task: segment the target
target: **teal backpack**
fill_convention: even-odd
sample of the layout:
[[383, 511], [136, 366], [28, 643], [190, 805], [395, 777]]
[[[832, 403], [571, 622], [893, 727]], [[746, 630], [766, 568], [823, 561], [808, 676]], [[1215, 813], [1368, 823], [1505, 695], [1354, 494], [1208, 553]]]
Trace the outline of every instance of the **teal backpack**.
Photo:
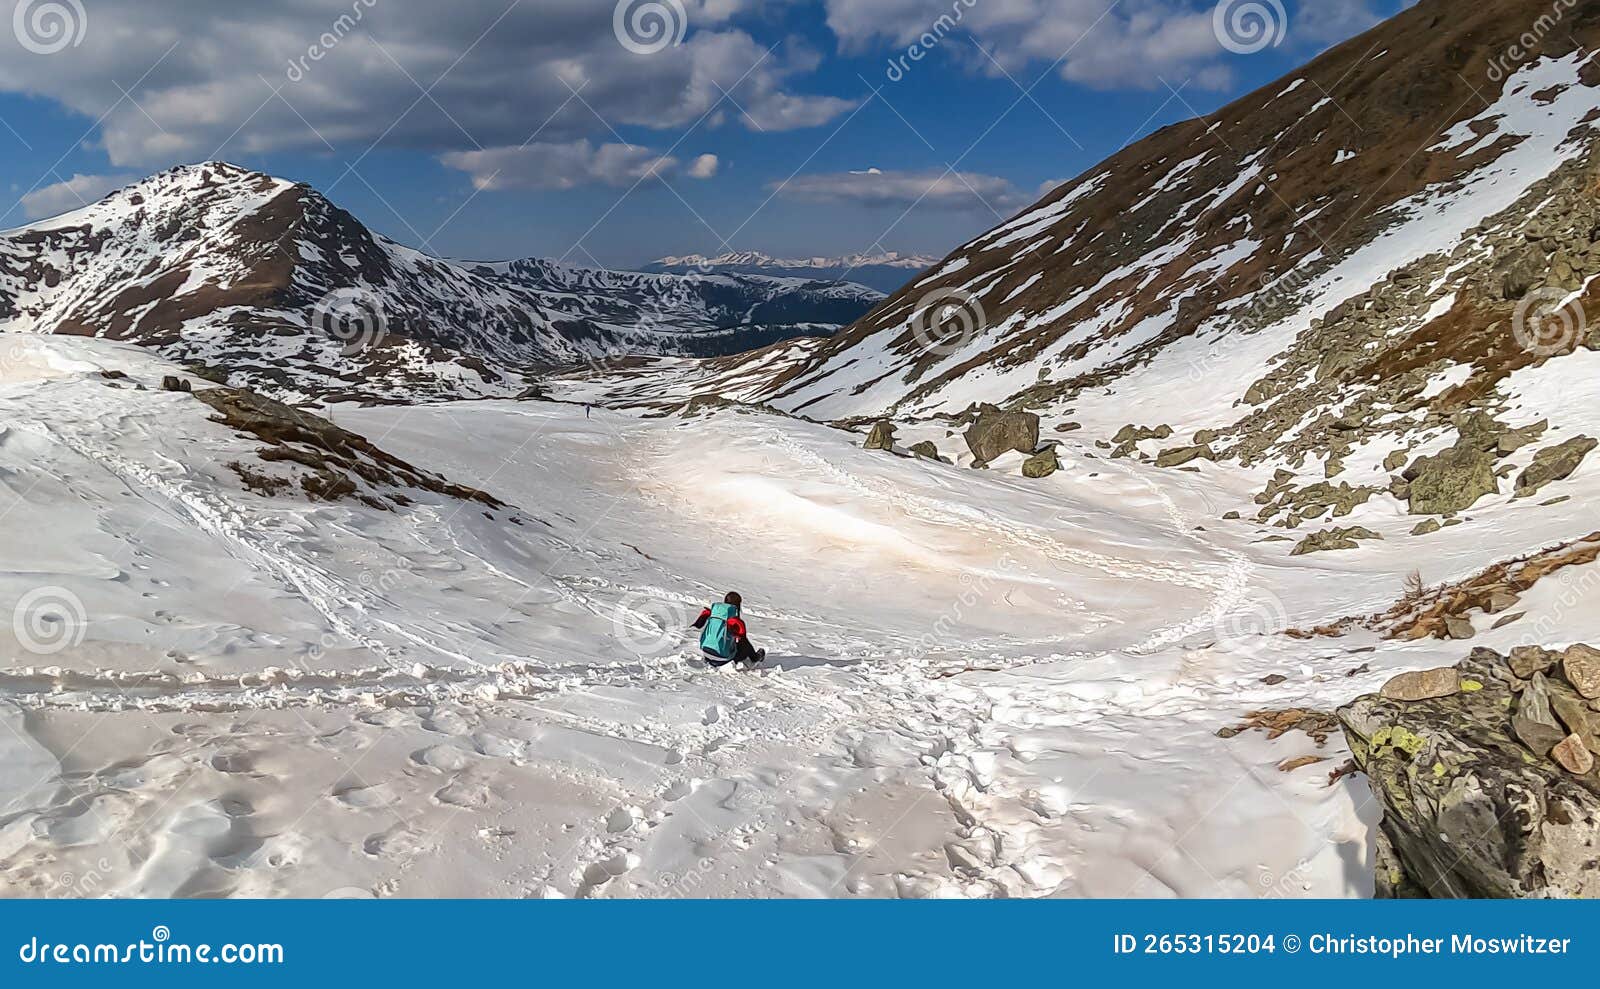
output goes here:
[[726, 603], [716, 603], [711, 608], [711, 616], [702, 632], [699, 644], [705, 653], [724, 660], [731, 660], [735, 653], [735, 643], [733, 634], [728, 624], [729, 619], [738, 617], [740, 613], [738, 606]]

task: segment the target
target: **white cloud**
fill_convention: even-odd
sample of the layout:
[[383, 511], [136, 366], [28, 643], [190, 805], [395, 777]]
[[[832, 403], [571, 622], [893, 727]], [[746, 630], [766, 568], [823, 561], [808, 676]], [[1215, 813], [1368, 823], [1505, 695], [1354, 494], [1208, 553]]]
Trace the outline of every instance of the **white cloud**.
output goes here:
[[720, 161], [717, 155], [708, 153], [698, 156], [687, 170], [687, 175], [691, 178], [703, 180], [713, 178], [718, 173], [720, 166]]
[[114, 165], [146, 167], [187, 160], [289, 151], [362, 152], [375, 143], [436, 153], [516, 146], [528, 141], [609, 140], [614, 128], [677, 129], [706, 117], [704, 125], [776, 130], [824, 124], [854, 106], [853, 101], [793, 91], [795, 82], [816, 68], [817, 54], [796, 43], [772, 51], [735, 24], [757, 0], [686, 0], [687, 30], [683, 43], [646, 56], [627, 49], [613, 32], [613, 4], [586, 0], [547, 0], [509, 5], [503, 0], [353, 0], [231, 4], [199, 11], [191, 0], [95, 0], [80, 44], [47, 57], [27, 52], [11, 31], [0, 31], [0, 89], [54, 100], [99, 124], [98, 138]]
[[[1024, 86], [1032, 82], [1025, 70], [1049, 65], [1064, 80], [1095, 88], [1162, 88], [1161, 78], [1220, 91], [1234, 83], [1229, 60], [1212, 23], [1217, 0], [1134, 0], [1108, 6], [1105, 0], [826, 0], [827, 22], [847, 53], [879, 51], [900, 59], [912, 44], [927, 53], [902, 66], [902, 71], [934, 71], [952, 64], [983, 75], [1016, 74]], [[1401, 6], [1393, 0], [1308, 0], [1285, 6], [1287, 47], [1313, 47], [1346, 37], [1378, 21], [1384, 15], [1375, 9]]]
[[946, 172], [942, 170], [914, 171], [885, 171], [872, 168], [867, 170], [800, 176], [768, 187], [783, 197], [812, 202], [907, 208], [915, 206], [949, 210], [986, 209], [1001, 213], [1019, 207], [1031, 200], [1005, 178], [974, 173]]
[[563, 143], [536, 143], [523, 146], [448, 153], [440, 157], [444, 164], [467, 173], [476, 188], [484, 190], [521, 189], [568, 189], [587, 184], [626, 186], [645, 179], [661, 176], [677, 168], [679, 160], [640, 146], [617, 143], [595, 145], [585, 139]]
[[135, 175], [92, 175], [74, 174], [70, 179], [39, 188], [23, 196], [20, 201], [23, 213], [29, 220], [53, 216], [83, 207], [100, 199], [110, 192], [135, 180]]

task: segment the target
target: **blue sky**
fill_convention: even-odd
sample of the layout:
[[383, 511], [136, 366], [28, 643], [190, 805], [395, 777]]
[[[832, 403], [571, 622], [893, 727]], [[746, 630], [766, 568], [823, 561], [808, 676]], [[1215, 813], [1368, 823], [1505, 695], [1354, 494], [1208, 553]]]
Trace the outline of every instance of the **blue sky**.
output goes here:
[[7, 228], [97, 197], [109, 188], [174, 164], [217, 157], [316, 186], [380, 233], [440, 255], [485, 259], [537, 255], [615, 266], [638, 265], [660, 255], [744, 249], [794, 256], [891, 250], [941, 255], [1037, 197], [1043, 184], [1070, 178], [1154, 129], [1221, 106], [1400, 9], [1404, 0], [1221, 0], [1107, 0], [453, 0], [291, 0], [229, 5], [178, 0], [3, 0], [11, 30], [0, 29], [0, 134]]

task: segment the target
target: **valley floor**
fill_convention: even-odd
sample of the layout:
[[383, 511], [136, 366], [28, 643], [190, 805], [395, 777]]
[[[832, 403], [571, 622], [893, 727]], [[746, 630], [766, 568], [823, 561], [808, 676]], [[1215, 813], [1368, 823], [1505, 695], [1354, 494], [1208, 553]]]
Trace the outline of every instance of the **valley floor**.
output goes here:
[[[1217, 519], [1250, 499], [1246, 480], [1091, 459], [1069, 445], [1062, 474], [1029, 482], [1006, 460], [986, 472], [862, 451], [858, 435], [775, 415], [725, 410], [704, 418], [657, 418], [572, 404], [503, 402], [334, 410], [332, 419], [413, 463], [496, 495], [513, 511], [427, 496], [398, 511], [251, 493], [228, 467], [259, 445], [218, 424], [192, 395], [112, 386], [98, 371], [115, 367], [152, 386], [167, 369], [141, 352], [95, 341], [31, 338], [0, 350], [0, 597], [18, 616], [0, 640], [0, 893], [24, 896], [1368, 896], [1377, 809], [1360, 777], [1328, 778], [1347, 756], [1336, 733], [1322, 748], [1301, 732], [1216, 737], [1250, 710], [1337, 706], [1400, 670], [1458, 661], [1464, 643], [1378, 644], [1370, 634], [1304, 641], [1264, 632], [1382, 609], [1397, 597], [1417, 550], [1402, 541], [1292, 560], [1263, 526]], [[753, 637], [770, 658], [754, 672], [706, 670], [687, 625], [727, 589], [742, 591]], [[1463, 575], [1491, 561], [1478, 536], [1448, 530], [1433, 538], [1431, 580]], [[36, 641], [60, 630], [23, 613], [46, 591], [81, 606], [82, 632], [60, 650]], [[1523, 633], [1484, 629], [1479, 643], [1505, 648]], [[1305, 755], [1325, 760], [1284, 773], [1277, 766]], [[1536, 549], [1550, 533], [1518, 534]]]

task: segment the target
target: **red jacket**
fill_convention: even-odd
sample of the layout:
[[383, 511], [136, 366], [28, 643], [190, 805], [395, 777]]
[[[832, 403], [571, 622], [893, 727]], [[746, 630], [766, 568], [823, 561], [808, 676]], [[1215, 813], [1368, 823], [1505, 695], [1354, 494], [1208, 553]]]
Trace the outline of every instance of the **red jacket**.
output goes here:
[[[734, 617], [727, 620], [727, 626], [737, 641], [747, 637], [746, 627], [741, 618]], [[700, 629], [712, 615], [711, 608], [705, 608], [692, 626]]]

